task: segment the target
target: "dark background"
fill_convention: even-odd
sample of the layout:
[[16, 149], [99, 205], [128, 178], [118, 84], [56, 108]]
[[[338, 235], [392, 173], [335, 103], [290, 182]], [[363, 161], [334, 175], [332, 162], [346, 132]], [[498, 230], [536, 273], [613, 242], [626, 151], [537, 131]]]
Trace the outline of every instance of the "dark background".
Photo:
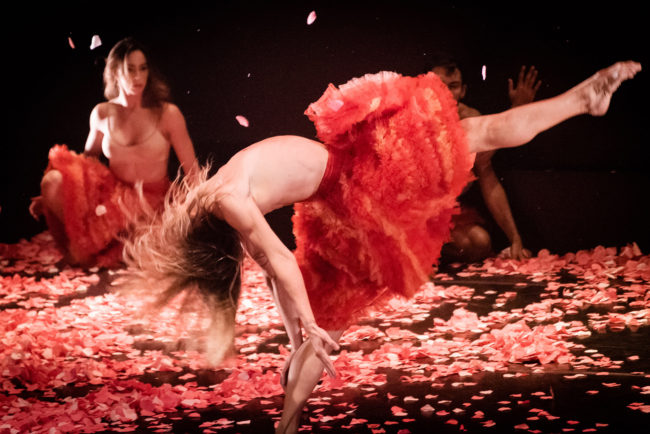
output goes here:
[[[39, 182], [47, 162], [47, 150], [57, 142], [81, 152], [87, 135], [90, 110], [104, 98], [101, 77], [105, 58], [113, 44], [125, 36], [134, 36], [150, 48], [151, 60], [169, 81], [175, 102], [184, 113], [200, 162], [224, 163], [234, 152], [260, 139], [277, 134], [295, 134], [313, 138], [316, 131], [302, 112], [330, 83], [341, 84], [353, 77], [388, 69], [410, 76], [422, 73], [432, 54], [441, 49], [461, 57], [469, 90], [465, 102], [486, 114], [508, 109], [507, 77], [515, 77], [521, 64], [537, 66], [543, 83], [537, 98], [553, 97], [617, 60], [635, 59], [648, 67], [648, 50], [642, 35], [647, 34], [647, 15], [640, 7], [615, 4], [608, 9], [591, 3], [555, 2], [503, 5], [455, 1], [429, 2], [265, 2], [261, 4], [223, 1], [199, 6], [188, 2], [103, 4], [102, 10], [88, 2], [73, 6], [21, 6], [4, 16], [5, 130], [10, 135], [0, 149], [0, 242], [14, 242], [42, 231], [46, 226], [28, 216], [29, 197], [39, 194]], [[609, 114], [602, 118], [580, 116], [540, 135], [525, 147], [497, 152], [494, 163], [506, 189], [525, 245], [535, 250], [546, 247], [557, 254], [602, 245], [618, 247], [635, 240], [647, 254], [650, 249], [648, 190], [650, 186], [647, 117], [648, 80], [644, 71], [615, 94]], [[293, 247], [288, 208], [270, 214], [269, 221], [286, 243]], [[92, 51], [88, 48], [93, 34], [100, 35], [104, 45]], [[245, 129], [235, 121], [236, 114], [248, 117], [251, 126]], [[318, 17], [312, 26], [306, 25], [307, 14], [314, 9]], [[496, 230], [496, 247], [505, 247], [505, 238]], [[481, 65], [487, 66], [487, 80], [481, 80]], [[169, 173], [174, 174], [178, 163], [172, 160]], [[68, 36], [77, 48], [69, 47]]]

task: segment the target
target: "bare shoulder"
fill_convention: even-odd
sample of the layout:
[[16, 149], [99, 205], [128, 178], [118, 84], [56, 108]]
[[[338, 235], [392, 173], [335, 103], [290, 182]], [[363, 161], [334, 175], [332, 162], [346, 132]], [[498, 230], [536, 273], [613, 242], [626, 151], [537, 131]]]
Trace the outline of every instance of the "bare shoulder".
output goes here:
[[470, 107], [465, 104], [461, 102], [458, 105], [459, 118], [463, 119], [473, 117], [481, 116], [480, 112], [474, 108]]
[[168, 102], [163, 105], [162, 114], [162, 120], [165, 121], [172, 121], [172, 122], [184, 119], [183, 115], [181, 111], [177, 105]]
[[95, 105], [95, 106], [91, 112], [91, 116], [97, 117], [97, 119], [104, 119], [109, 116], [112, 110], [111, 109], [112, 104], [109, 102], [102, 102]]
[[185, 119], [180, 109], [175, 104], [171, 103], [165, 103], [163, 107], [160, 119], [160, 127], [168, 133], [177, 133], [182, 131], [186, 128], [186, 124]]
[[91, 112], [90, 121], [91, 127], [100, 128], [111, 115], [113, 113], [112, 104], [109, 102], [103, 102], [96, 105]]
[[248, 175], [250, 168], [246, 158], [246, 154], [242, 151], [236, 154], [225, 164], [218, 169], [215, 175], [211, 177], [208, 181], [211, 190], [215, 195], [215, 199], [220, 200], [225, 197], [238, 201], [250, 197], [250, 193]]
[[216, 208], [215, 213], [226, 221], [241, 234], [245, 236], [251, 232], [254, 228], [256, 223], [256, 216], [261, 213], [250, 195], [245, 194], [232, 186], [227, 186], [224, 190], [220, 192], [216, 201]]

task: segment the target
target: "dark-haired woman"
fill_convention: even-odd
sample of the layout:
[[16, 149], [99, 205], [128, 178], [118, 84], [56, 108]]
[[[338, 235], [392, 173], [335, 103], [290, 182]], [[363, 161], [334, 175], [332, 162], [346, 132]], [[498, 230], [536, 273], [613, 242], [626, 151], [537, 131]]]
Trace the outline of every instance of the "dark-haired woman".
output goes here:
[[[642, 68], [636, 62], [621, 62], [601, 71], [579, 85], [556, 97], [517, 107], [499, 114], [468, 118], [460, 121], [450, 91], [434, 73], [411, 78], [385, 72], [354, 79], [338, 88], [332, 86], [306, 110], [324, 144], [297, 136], [272, 137], [252, 145], [234, 155], [215, 175], [194, 185], [185, 182], [174, 186], [162, 217], [149, 226], [137, 228], [136, 237], [125, 246], [133, 286], [158, 293], [163, 303], [182, 292], [198, 293], [213, 309], [211, 356], [219, 360], [232, 344], [242, 258], [245, 250], [266, 271], [293, 349], [282, 377], [286, 392], [283, 414], [276, 432], [297, 432], [302, 407], [325, 369], [331, 376], [336, 374], [329, 356], [344, 329], [368, 310], [395, 296], [410, 297], [428, 278], [432, 265], [437, 259], [443, 242], [447, 240], [457, 196], [469, 178], [473, 153], [522, 145], [552, 126], [579, 114], [604, 115], [614, 91]], [[264, 213], [295, 203], [294, 226], [297, 248], [292, 254], [265, 221]]]
[[[88, 266], [95, 265], [111, 267], [120, 263], [122, 243], [117, 239], [123, 234], [128, 220], [141, 213], [140, 193], [154, 210], [159, 207], [170, 184], [167, 174], [170, 147], [174, 149], [185, 174], [196, 172], [198, 167], [192, 142], [189, 136], [184, 118], [177, 106], [169, 102], [169, 90], [150, 63], [143, 46], [131, 37], [118, 42], [109, 53], [104, 71], [105, 96], [108, 101], [96, 105], [90, 116], [90, 130], [83, 155], [78, 155], [63, 145], [56, 145], [49, 151], [49, 164], [41, 183], [41, 195], [33, 200], [30, 210], [35, 217], [43, 213], [53, 235], [70, 263]], [[96, 159], [103, 152], [109, 163], [108, 168]]]

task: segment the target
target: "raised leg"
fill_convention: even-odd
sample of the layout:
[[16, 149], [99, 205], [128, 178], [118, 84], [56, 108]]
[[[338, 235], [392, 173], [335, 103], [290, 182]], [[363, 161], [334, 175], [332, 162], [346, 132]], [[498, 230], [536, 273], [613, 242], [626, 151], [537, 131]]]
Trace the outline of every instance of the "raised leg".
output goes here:
[[470, 152], [478, 152], [523, 145], [531, 140], [538, 134], [574, 116], [587, 113], [596, 116], [601, 116], [605, 114], [608, 108], [612, 95], [623, 81], [633, 78], [635, 74], [641, 70], [641, 65], [636, 62], [629, 61], [617, 63], [600, 71], [588, 79], [564, 93], [556, 97], [516, 107], [498, 114], [466, 118], [460, 122], [467, 134]]
[[[282, 418], [276, 430], [276, 434], [285, 434], [297, 432], [301, 414], [307, 399], [312, 392], [322, 375], [324, 368], [322, 363], [318, 358], [313, 348], [308, 339], [294, 354], [288, 370], [288, 379], [283, 409]], [[328, 331], [329, 335], [337, 342], [344, 331]]]

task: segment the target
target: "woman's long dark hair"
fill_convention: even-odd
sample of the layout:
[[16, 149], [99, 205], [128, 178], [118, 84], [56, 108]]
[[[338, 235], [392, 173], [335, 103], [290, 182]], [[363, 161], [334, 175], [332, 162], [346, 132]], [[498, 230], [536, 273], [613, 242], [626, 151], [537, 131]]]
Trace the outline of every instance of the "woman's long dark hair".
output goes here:
[[144, 55], [146, 59], [149, 72], [147, 82], [143, 92], [142, 101], [143, 107], [161, 109], [165, 102], [170, 102], [170, 91], [168, 86], [151, 60], [149, 53], [145, 46], [130, 36], [116, 43], [110, 51], [106, 61], [103, 75], [104, 85], [104, 94], [108, 101], [115, 98], [119, 95], [118, 72], [120, 69], [124, 70], [126, 66], [126, 59], [129, 54], [135, 51], [141, 51]]
[[232, 345], [235, 327], [235, 319], [241, 283], [241, 265], [244, 255], [239, 235], [232, 227], [211, 212], [216, 204], [206, 181], [208, 169], [204, 168], [192, 181], [176, 179], [167, 194], [163, 212], [154, 216], [146, 223], [136, 224], [125, 243], [124, 260], [128, 267], [120, 286], [125, 289], [143, 291], [156, 296], [156, 307], [163, 307], [178, 296], [184, 295], [181, 312], [197, 308], [197, 301], [207, 308], [211, 321], [208, 331], [207, 342], [208, 359], [214, 363], [220, 362]]

